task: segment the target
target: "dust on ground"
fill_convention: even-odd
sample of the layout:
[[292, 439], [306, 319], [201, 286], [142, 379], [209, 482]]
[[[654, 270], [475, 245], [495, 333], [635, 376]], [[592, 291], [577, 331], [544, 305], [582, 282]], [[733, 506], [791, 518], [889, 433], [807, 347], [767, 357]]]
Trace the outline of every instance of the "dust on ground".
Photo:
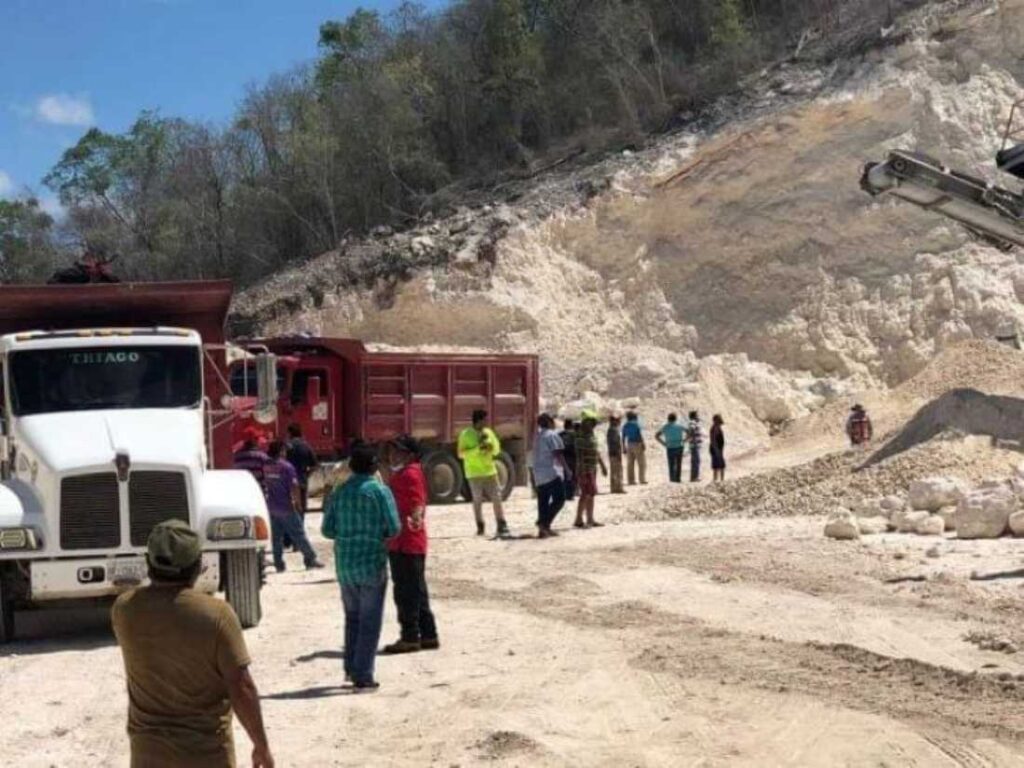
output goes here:
[[[719, 492], [705, 487], [668, 489], [660, 456], [652, 455], [652, 482], [623, 496], [600, 495], [598, 509], [607, 527], [577, 532], [563, 511], [555, 540], [494, 541], [472, 535], [472, 514], [467, 504], [431, 509], [430, 580], [443, 643], [440, 651], [378, 659], [379, 694], [354, 697], [344, 688], [340, 656], [342, 621], [339, 593], [329, 571], [305, 572], [294, 554], [287, 573], [269, 576], [262, 626], [247, 632], [273, 749], [281, 766], [433, 765], [634, 766], [702, 765], [715, 766], [1012, 766], [1024, 763], [1024, 644], [1018, 541], [968, 541], [888, 534], [852, 543], [823, 539], [820, 517], [800, 514], [639, 521], [671, 495], [697, 500]], [[127, 766], [126, 694], [120, 658], [102, 611], [19, 616], [27, 637], [2, 651], [0, 716], [8, 726], [4, 763], [19, 766]], [[534, 501], [518, 489], [508, 506], [512, 528], [524, 533], [531, 529]], [[821, 483], [850, 471], [843, 455], [826, 458]], [[952, 443], [933, 449], [951, 461], [946, 451], [983, 451], [980, 445]], [[330, 560], [330, 547], [315, 534], [319, 515], [307, 521], [323, 557]], [[398, 627], [389, 604], [383, 640], [391, 640]], [[775, 472], [731, 480], [735, 486], [760, 482]], [[236, 725], [240, 758], [247, 755], [248, 740]], [[1007, 461], [1003, 451], [973, 462]]]

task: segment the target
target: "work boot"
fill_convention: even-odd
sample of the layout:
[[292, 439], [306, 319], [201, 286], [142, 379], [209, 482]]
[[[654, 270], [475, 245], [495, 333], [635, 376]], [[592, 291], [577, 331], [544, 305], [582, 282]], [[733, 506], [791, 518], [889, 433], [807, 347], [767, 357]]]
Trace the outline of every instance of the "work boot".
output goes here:
[[409, 641], [400, 639], [394, 643], [385, 646], [382, 650], [382, 654], [387, 655], [392, 655], [408, 653], [420, 651], [422, 647], [421, 641]]

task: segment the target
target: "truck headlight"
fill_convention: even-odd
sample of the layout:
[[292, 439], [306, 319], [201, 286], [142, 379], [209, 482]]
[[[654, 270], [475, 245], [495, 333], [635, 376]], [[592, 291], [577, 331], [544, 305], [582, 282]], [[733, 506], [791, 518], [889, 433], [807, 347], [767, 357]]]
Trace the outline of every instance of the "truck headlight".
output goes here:
[[13, 550], [34, 550], [39, 548], [39, 543], [33, 529], [29, 528], [2, 528], [0, 531], [0, 550], [6, 551]]
[[232, 517], [230, 518], [221, 518], [211, 522], [208, 538], [212, 540], [233, 540], [251, 538], [251, 519], [247, 517]]

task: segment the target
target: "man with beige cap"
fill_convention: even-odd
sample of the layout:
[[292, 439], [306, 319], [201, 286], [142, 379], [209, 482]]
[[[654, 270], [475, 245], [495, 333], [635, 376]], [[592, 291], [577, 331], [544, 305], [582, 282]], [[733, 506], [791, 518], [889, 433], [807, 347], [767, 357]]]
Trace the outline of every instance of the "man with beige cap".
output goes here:
[[154, 526], [148, 540], [147, 560], [151, 584], [128, 591], [117, 599], [112, 610], [112, 624], [124, 658], [129, 698], [128, 733], [131, 742], [131, 768], [234, 768], [236, 764], [232, 730], [232, 711], [237, 716], [253, 743], [252, 764], [255, 768], [274, 768], [263, 724], [258, 691], [249, 672], [250, 659], [237, 616], [227, 603], [192, 589], [202, 570], [201, 540], [184, 521], [172, 520]]

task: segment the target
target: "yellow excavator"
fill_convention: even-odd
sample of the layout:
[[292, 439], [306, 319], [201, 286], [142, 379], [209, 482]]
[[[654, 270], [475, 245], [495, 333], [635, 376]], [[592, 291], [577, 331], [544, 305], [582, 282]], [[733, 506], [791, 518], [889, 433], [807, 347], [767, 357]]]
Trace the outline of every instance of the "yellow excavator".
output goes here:
[[[861, 188], [873, 196], [888, 195], [939, 213], [960, 223], [979, 239], [1004, 250], [1024, 245], [1024, 194], [1001, 187], [980, 178], [951, 169], [938, 160], [922, 153], [894, 149], [883, 163], [866, 163], [860, 181]], [[1024, 179], [1024, 99], [1013, 105], [995, 162], [998, 169], [1019, 179]]]

